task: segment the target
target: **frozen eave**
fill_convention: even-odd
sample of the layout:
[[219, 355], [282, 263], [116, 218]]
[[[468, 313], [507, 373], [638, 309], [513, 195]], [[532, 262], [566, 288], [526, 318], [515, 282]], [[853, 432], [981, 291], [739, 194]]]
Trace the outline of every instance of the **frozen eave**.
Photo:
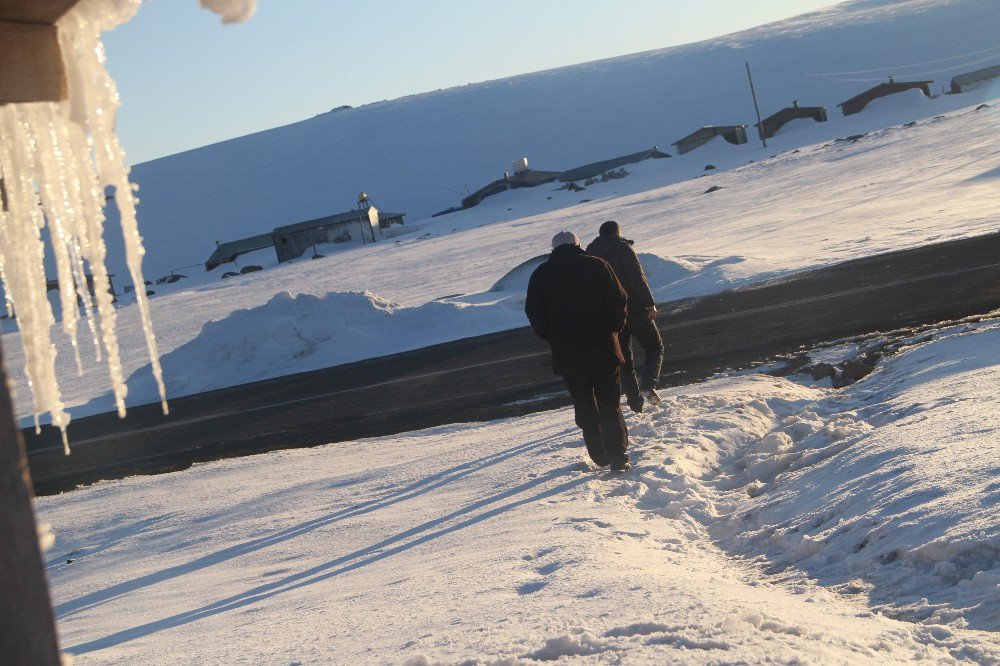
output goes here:
[[0, 104], [64, 100], [67, 94], [65, 74], [59, 47], [55, 23], [81, 0], [0, 0], [0, 43], [5, 44], [0, 54]]

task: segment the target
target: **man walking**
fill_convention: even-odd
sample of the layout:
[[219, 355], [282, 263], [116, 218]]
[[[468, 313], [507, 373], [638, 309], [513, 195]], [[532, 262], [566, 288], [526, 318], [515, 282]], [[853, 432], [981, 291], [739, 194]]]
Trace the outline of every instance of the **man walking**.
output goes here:
[[[663, 342], [655, 323], [656, 307], [646, 277], [632, 245], [632, 241], [622, 238], [620, 227], [616, 221], [607, 221], [601, 225], [598, 236], [587, 248], [587, 253], [603, 259], [609, 263], [628, 294], [628, 324], [619, 337], [624, 363], [621, 373], [621, 381], [628, 405], [635, 413], [642, 413], [645, 402], [658, 405], [661, 401], [655, 390], [658, 382], [663, 356]], [[634, 334], [644, 351], [644, 360], [641, 381], [637, 379], [631, 341]]]
[[625, 324], [627, 296], [607, 262], [583, 252], [574, 233], [562, 231], [552, 239], [553, 250], [548, 260], [535, 269], [530, 278], [525, 306], [525, 311], [533, 330], [551, 345], [553, 372], [563, 377], [574, 404], [576, 424], [581, 428], [590, 458], [599, 466], [610, 465], [613, 470], [622, 471], [630, 469], [627, 453], [628, 435], [620, 407], [619, 369], [624, 361], [618, 337]]

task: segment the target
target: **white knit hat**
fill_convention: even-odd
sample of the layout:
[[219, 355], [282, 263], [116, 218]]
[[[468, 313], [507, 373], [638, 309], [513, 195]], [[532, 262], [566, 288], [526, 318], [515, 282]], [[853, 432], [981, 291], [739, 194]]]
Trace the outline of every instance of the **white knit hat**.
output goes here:
[[579, 239], [573, 232], [567, 231], [561, 231], [554, 236], [552, 240], [552, 246], [554, 249], [562, 245], [579, 245]]

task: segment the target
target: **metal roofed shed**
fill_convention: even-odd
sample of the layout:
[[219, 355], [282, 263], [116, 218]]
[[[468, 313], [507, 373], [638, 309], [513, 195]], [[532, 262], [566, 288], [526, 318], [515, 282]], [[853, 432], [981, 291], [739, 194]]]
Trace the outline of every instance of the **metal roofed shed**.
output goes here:
[[216, 249], [205, 263], [205, 270], [210, 271], [222, 264], [233, 262], [238, 256], [274, 245], [273, 234], [267, 233], [235, 241], [223, 243], [217, 242]]
[[514, 163], [514, 175], [505, 173], [503, 178], [494, 180], [489, 184], [470, 194], [462, 199], [462, 208], [470, 208], [476, 206], [484, 199], [504, 191], [528, 187], [533, 187], [554, 181], [560, 176], [560, 172], [532, 170], [527, 165], [527, 158], [522, 158]]
[[874, 99], [887, 96], [914, 89], [920, 90], [929, 98], [933, 97], [930, 90], [931, 80], [903, 82], [897, 82], [891, 76], [888, 82], [881, 83], [839, 104], [844, 116], [852, 115], [860, 112]]
[[633, 164], [649, 159], [658, 159], [671, 157], [668, 153], [662, 152], [655, 145], [652, 149], [585, 165], [562, 172], [559, 176], [560, 182], [570, 182], [599, 176], [609, 171], [628, 164]]
[[0, 104], [64, 100], [67, 95], [67, 81], [55, 23], [77, 4], [78, 0], [0, 0], [0, 44], [4, 45], [0, 53]]
[[721, 136], [728, 142], [735, 145], [746, 144], [748, 141], [746, 133], [746, 125], [731, 125], [727, 126], [704, 126], [692, 133], [672, 144], [677, 147], [679, 156], [685, 154], [707, 143], [717, 136]]
[[818, 122], [828, 122], [826, 107], [821, 106], [803, 107], [799, 106], [798, 101], [793, 101], [792, 106], [782, 109], [755, 125], [763, 139], [772, 138], [782, 126], [793, 120], [805, 118], [810, 118]]
[[404, 213], [381, 213], [372, 206], [276, 228], [272, 234], [273, 242], [279, 263], [291, 260], [302, 256], [308, 248], [321, 244], [337, 243], [360, 239], [364, 243], [376, 241], [376, 228], [381, 229], [394, 224], [402, 224]]
[[1000, 78], [1000, 64], [958, 75], [952, 78], [950, 92], [954, 94], [967, 92], [989, 81]]

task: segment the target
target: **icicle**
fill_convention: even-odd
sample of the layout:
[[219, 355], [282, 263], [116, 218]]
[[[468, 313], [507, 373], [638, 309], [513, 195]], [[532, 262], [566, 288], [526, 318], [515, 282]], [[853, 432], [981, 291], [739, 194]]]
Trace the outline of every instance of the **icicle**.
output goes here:
[[[84, 2], [60, 22], [60, 44], [66, 61], [74, 60], [82, 64], [69, 72], [71, 116], [78, 126], [87, 128], [89, 142], [99, 180], [94, 184], [99, 193], [96, 198], [102, 205], [104, 188], [113, 186], [125, 243], [127, 265], [134, 285], [145, 284], [140, 265], [144, 251], [135, 216], [135, 202], [123, 151], [114, 130], [114, 120], [120, 103], [116, 85], [103, 66], [105, 55], [98, 33], [109, 28], [107, 15], [100, 11], [102, 3], [95, 0], [89, 3]], [[94, 288], [105, 351], [120, 414], [124, 414], [125, 388], [114, 329], [114, 311], [109, 293], [110, 283], [103, 265], [105, 250], [99, 229], [90, 228], [81, 241], [81, 249], [94, 271]], [[136, 289], [136, 296], [154, 377], [158, 387], [164, 414], [169, 413], [155, 337], [149, 315], [148, 299], [143, 289]], [[122, 11], [130, 15], [138, 6], [138, 0], [116, 0]]]
[[[135, 285], [144, 285], [141, 264], [144, 251], [136, 220], [134, 189], [114, 127], [119, 101], [116, 85], [104, 68], [105, 55], [99, 34], [132, 18], [142, 0], [82, 0], [60, 20], [57, 27], [69, 92], [67, 102], [0, 106], [0, 176], [4, 197], [0, 212], [0, 278], [4, 286], [7, 311], [17, 318], [25, 356], [25, 372], [33, 402], [36, 430], [40, 413], [49, 412], [53, 424], [61, 429], [66, 453], [70, 450], [65, 430], [70, 420], [63, 405], [55, 373], [56, 351], [50, 336], [55, 321], [47, 295], [42, 228], [47, 226], [56, 264], [63, 332], [70, 337], [78, 372], [82, 373], [78, 342], [82, 307], [98, 361], [105, 358], [119, 415], [124, 417], [126, 389], [116, 334], [116, 312], [111, 294], [103, 235], [105, 190], [113, 186], [121, 221], [129, 272]], [[169, 409], [145, 289], [135, 290], [142, 326], [164, 413]], [[221, 15], [224, 23], [247, 21], [256, 10], [257, 0], [200, 0], [201, 5]], [[90, 268], [92, 282], [88, 283], [86, 267]]]
[[[55, 373], [55, 348], [50, 337], [55, 321], [47, 296], [41, 228], [47, 225], [55, 261], [61, 306], [62, 330], [71, 338], [78, 371], [82, 371], [77, 340], [82, 307], [99, 358], [105, 357], [119, 414], [124, 417], [126, 390], [116, 334], [116, 316], [105, 259], [107, 253], [103, 238], [105, 187], [117, 188], [130, 273], [136, 284], [142, 284], [141, 259], [143, 251], [135, 219], [135, 206], [123, 152], [114, 133], [114, 119], [119, 105], [117, 91], [105, 69], [100, 33], [132, 17], [140, 0], [83, 0], [58, 23], [60, 45], [67, 74], [69, 101], [0, 106], [0, 172], [5, 188], [5, 205], [0, 213], [0, 272], [8, 307], [17, 320], [25, 353], [25, 371], [33, 402], [36, 429], [40, 412], [49, 412], [53, 425], [61, 429], [66, 454], [70, 452], [65, 430], [70, 420], [64, 409]], [[167, 408], [159, 360], [145, 295], [140, 290], [139, 309], [146, 341], [165, 413]], [[87, 266], [92, 282], [88, 284]]]

